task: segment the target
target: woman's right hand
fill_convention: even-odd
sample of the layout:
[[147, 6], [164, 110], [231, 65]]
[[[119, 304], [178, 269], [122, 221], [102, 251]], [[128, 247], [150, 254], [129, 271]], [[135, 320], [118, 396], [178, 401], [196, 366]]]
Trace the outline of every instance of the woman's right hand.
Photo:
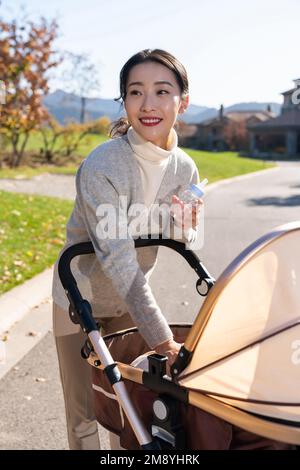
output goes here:
[[182, 345], [181, 343], [177, 343], [174, 339], [171, 339], [155, 347], [155, 350], [158, 354], [166, 356], [168, 358], [167, 367], [167, 374], [170, 375], [170, 368], [173, 364], [175, 361], [180, 350]]

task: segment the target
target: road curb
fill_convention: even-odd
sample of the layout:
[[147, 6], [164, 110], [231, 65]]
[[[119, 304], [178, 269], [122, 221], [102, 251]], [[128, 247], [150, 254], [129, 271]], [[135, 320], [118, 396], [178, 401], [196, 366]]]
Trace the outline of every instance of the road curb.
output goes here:
[[22, 319], [30, 310], [44, 301], [51, 296], [52, 281], [53, 273], [53, 268], [49, 268], [21, 285], [14, 288], [4, 294], [0, 298], [0, 335], [9, 330], [14, 324]]

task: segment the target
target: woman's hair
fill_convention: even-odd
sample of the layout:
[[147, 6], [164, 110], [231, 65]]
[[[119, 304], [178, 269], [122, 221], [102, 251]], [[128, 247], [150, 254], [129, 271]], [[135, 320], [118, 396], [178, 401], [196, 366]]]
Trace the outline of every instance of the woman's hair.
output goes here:
[[[126, 98], [126, 91], [127, 83], [130, 71], [135, 65], [141, 64], [147, 62], [155, 62], [163, 65], [173, 72], [181, 91], [181, 98], [189, 94], [189, 87], [187, 73], [185, 68], [180, 61], [177, 60], [172, 54], [160, 49], [145, 49], [135, 54], [125, 63], [120, 72], [120, 97], [113, 99], [116, 101], [122, 100], [120, 104], [123, 106]], [[130, 126], [127, 117], [122, 117], [114, 122], [109, 133], [110, 137], [117, 137], [126, 134]]]

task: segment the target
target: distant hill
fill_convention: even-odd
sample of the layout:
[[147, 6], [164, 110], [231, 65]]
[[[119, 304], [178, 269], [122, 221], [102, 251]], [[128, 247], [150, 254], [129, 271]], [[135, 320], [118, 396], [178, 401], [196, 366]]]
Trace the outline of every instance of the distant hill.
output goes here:
[[[62, 124], [71, 120], [79, 122], [80, 114], [80, 97], [74, 94], [65, 92], [62, 90], [57, 90], [44, 98], [44, 104], [52, 115]], [[93, 120], [103, 116], [107, 116], [113, 121], [125, 114], [119, 103], [112, 99], [92, 98], [86, 99], [86, 119]], [[190, 104], [188, 109], [180, 119], [187, 123], [199, 123], [217, 116], [219, 111], [218, 109]], [[259, 111], [266, 110], [269, 104], [271, 107], [271, 111], [278, 115], [282, 106], [278, 103], [263, 103], [251, 102], [249, 103], [238, 103], [224, 108], [224, 114], [230, 111]]]
[[[44, 104], [52, 115], [62, 124], [63, 124], [71, 120], [79, 122], [81, 105], [80, 97], [71, 93], [68, 93], [61, 90], [56, 90], [55, 92], [48, 95], [44, 98]], [[86, 119], [94, 120], [102, 116], [108, 116], [112, 121], [124, 114], [120, 105], [120, 104], [111, 99], [93, 98], [88, 98], [86, 101]]]

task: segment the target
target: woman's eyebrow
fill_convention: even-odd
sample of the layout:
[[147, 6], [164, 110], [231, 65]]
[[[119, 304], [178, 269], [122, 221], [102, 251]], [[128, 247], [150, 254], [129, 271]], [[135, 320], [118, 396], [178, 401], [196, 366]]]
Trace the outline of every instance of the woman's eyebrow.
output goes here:
[[[164, 80], [159, 80], [161, 81], [157, 81], [154, 83], [155, 85], [166, 84], [172, 87], [174, 86], [169, 82]], [[143, 86], [144, 84], [143, 82], [135, 81], [137, 82], [132, 82], [128, 85], [128, 89], [131, 86], [138, 85]]]

